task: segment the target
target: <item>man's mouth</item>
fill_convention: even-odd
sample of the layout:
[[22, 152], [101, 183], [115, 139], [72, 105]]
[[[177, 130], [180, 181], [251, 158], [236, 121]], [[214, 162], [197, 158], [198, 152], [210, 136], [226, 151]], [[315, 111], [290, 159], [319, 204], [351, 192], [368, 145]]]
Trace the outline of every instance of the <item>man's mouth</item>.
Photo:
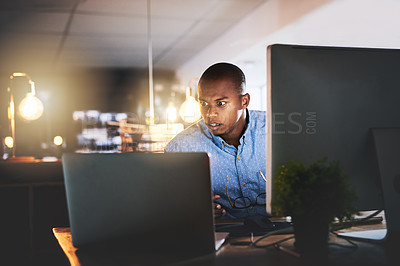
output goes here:
[[221, 126], [222, 124], [221, 123], [217, 123], [213, 122], [214, 123], [209, 123], [207, 124], [210, 129], [214, 130]]

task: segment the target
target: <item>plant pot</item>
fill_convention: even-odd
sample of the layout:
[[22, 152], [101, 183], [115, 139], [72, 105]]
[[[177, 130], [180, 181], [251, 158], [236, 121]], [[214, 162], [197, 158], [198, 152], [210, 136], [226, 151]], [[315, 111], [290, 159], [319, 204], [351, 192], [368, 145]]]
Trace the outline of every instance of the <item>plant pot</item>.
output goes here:
[[294, 244], [303, 259], [317, 261], [326, 260], [328, 256], [329, 223], [328, 219], [317, 218], [319, 217], [306, 215], [304, 216], [292, 217], [293, 224], [295, 236], [295, 242]]

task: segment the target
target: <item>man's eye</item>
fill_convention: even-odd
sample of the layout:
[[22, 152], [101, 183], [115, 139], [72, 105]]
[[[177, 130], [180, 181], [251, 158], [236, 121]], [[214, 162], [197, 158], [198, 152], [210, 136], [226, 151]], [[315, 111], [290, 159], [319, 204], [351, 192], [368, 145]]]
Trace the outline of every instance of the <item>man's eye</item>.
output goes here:
[[222, 106], [226, 104], [226, 102], [224, 101], [218, 101], [217, 104], [218, 106]]
[[209, 104], [206, 102], [200, 102], [200, 105], [203, 106], [207, 106]]

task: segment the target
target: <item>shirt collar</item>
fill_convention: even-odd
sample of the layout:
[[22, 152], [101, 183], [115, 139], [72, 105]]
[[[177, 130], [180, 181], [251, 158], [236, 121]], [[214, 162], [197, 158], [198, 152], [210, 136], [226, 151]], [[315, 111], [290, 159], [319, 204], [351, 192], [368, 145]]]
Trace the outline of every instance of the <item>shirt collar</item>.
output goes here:
[[[199, 123], [202, 129], [206, 136], [210, 137], [215, 145], [222, 149], [226, 146], [230, 146], [229, 144], [225, 142], [222, 138], [211, 133], [211, 132], [206, 125], [204, 121], [204, 119], [202, 119]], [[251, 116], [251, 111], [250, 113], [246, 107], [246, 122], [247, 122], [245, 131], [239, 140], [239, 144], [247, 143], [247, 139], [246, 136], [251, 136], [250, 132], [251, 130], [252, 125], [254, 122]]]
[[254, 120], [251, 116], [252, 113], [246, 108], [246, 127], [245, 131], [239, 140], [240, 144], [247, 143], [247, 139], [251, 136], [251, 127], [252, 129], [254, 124]]

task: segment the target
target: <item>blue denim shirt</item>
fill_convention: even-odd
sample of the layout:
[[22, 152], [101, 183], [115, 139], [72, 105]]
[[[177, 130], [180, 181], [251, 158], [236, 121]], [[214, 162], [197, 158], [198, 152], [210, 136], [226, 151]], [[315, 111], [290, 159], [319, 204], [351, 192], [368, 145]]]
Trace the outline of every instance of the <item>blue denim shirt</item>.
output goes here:
[[226, 194], [227, 182], [227, 175], [229, 176], [228, 191], [229, 197], [232, 202], [238, 197], [247, 197], [254, 203], [258, 194], [266, 192], [266, 183], [260, 174], [259, 170], [266, 176], [266, 142], [265, 111], [247, 111], [248, 123], [246, 130], [240, 139], [240, 144], [237, 149], [233, 146], [228, 144], [220, 137], [213, 135], [202, 120], [192, 125], [173, 138], [168, 144], [165, 149], [166, 152], [207, 152], [210, 158], [210, 168], [213, 193], [222, 197], [216, 201], [227, 211], [223, 218], [240, 218], [261, 215], [267, 215], [265, 206], [256, 206], [244, 209], [240, 209], [232, 208], [229, 202]]

